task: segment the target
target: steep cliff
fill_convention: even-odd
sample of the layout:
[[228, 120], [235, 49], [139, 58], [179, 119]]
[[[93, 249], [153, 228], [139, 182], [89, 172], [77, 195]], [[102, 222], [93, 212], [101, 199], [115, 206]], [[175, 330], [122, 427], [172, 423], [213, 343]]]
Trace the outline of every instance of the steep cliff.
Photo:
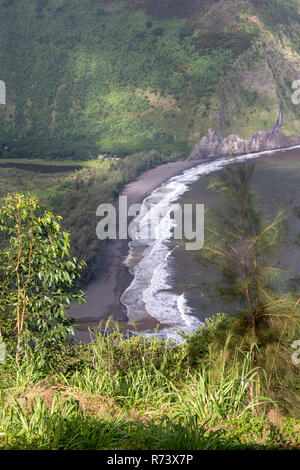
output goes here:
[[5, 81], [7, 93], [6, 105], [0, 105], [0, 156], [38, 156], [84, 158], [100, 153], [110, 153], [120, 156], [153, 149], [167, 155], [183, 153], [188, 156], [197, 142], [211, 129], [216, 129], [215, 139], [235, 134], [246, 140], [259, 131], [268, 131], [276, 120], [282, 103], [284, 114], [284, 122], [281, 129], [282, 135], [298, 137], [300, 125], [300, 106], [291, 104], [292, 82], [300, 78], [300, 0], [33, 0], [0, 0], [0, 80]]
[[215, 158], [223, 156], [231, 156], [268, 150], [283, 148], [300, 145], [300, 137], [296, 138], [286, 136], [282, 133], [283, 117], [282, 108], [277, 121], [269, 131], [259, 131], [254, 134], [248, 139], [241, 139], [237, 134], [230, 135], [223, 139], [219, 131], [217, 130], [210, 129], [195, 147], [188, 160], [197, 160]]

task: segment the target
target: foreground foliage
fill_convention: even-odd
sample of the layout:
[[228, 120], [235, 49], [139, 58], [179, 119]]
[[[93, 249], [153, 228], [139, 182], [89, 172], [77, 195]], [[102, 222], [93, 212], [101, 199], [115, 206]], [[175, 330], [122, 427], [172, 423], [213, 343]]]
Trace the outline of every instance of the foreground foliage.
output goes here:
[[[140, 335], [129, 339], [117, 330], [113, 332], [108, 324], [106, 335], [98, 333], [93, 343], [84, 346], [66, 345], [49, 353], [47, 363], [36, 358], [19, 364], [11, 357], [0, 368], [0, 384], [2, 391], [0, 405], [0, 449], [129, 449], [175, 450], [218, 449], [295, 449], [300, 447], [299, 432], [300, 421], [293, 416], [285, 417], [279, 404], [263, 395], [264, 375], [257, 369], [251, 369], [251, 353], [244, 353], [231, 359], [227, 348], [212, 357], [209, 353], [200, 364], [195, 365], [189, 341], [182, 346], [152, 338], [150, 342]], [[250, 392], [253, 381], [260, 386], [258, 401], [253, 401]], [[295, 410], [290, 409], [290, 414], [296, 414]], [[198, 343], [202, 341], [198, 331]]]
[[11, 351], [16, 351], [16, 357], [18, 361], [21, 354], [28, 354], [30, 350], [42, 356], [49, 346], [64, 341], [71, 332], [72, 320], [65, 317], [71, 302], [83, 302], [83, 292], [76, 293], [72, 290], [74, 281], [84, 267], [84, 263], [78, 263], [76, 258], [71, 259], [69, 253], [69, 234], [61, 231], [60, 222], [61, 217], [56, 217], [48, 211], [41, 215], [36, 198], [17, 194], [10, 194], [5, 199], [0, 208], [0, 232], [5, 242], [4, 247], [0, 252], [0, 338]]
[[[19, 325], [25, 319], [19, 311], [24, 306], [32, 340], [26, 343], [26, 353], [13, 356], [9, 350], [6, 355], [0, 349], [0, 449], [164, 449], [173, 450], [220, 449], [299, 449], [299, 390], [298, 367], [292, 364], [290, 338], [284, 323], [277, 322], [266, 329], [256, 324], [255, 335], [249, 335], [247, 317], [238, 315], [232, 318], [222, 314], [208, 320], [205, 325], [191, 336], [182, 334], [186, 342], [179, 344], [157, 339], [154, 334], [150, 339], [140, 335], [130, 335], [120, 331], [110, 321], [92, 334], [93, 340], [90, 345], [78, 345], [66, 341], [59, 328], [65, 328], [63, 316], [53, 318], [47, 323], [48, 316], [63, 312], [60, 289], [71, 286], [75, 271], [72, 265], [68, 276], [63, 275], [69, 248], [67, 238], [60, 230], [57, 219], [49, 213], [36, 217], [36, 200], [17, 195], [8, 197], [0, 213], [3, 230], [8, 232], [10, 242], [2, 253], [4, 270], [1, 308], [4, 320], [17, 316], [17, 346], [20, 335]], [[39, 323], [47, 330], [40, 335], [47, 342], [41, 350], [35, 343]], [[255, 283], [242, 282], [241, 291], [256, 288]], [[41, 290], [42, 296], [41, 311], [35, 312], [34, 308]], [[54, 297], [51, 308], [42, 308], [52, 293]], [[58, 293], [59, 305], [54, 304]], [[254, 314], [259, 311], [257, 303]]]

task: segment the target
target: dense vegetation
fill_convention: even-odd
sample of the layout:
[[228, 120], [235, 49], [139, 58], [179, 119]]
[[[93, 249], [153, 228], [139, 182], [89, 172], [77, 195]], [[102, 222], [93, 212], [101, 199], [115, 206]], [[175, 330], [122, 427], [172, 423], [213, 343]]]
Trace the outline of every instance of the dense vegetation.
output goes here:
[[284, 105], [286, 133], [295, 134], [299, 115], [298, 107], [291, 105], [291, 83], [298, 78], [299, 24], [298, 1], [280, 1], [258, 2], [253, 0], [227, 1], [188, 0], [184, 1], [80, 0], [1, 0], [0, 35], [1, 48], [0, 55], [1, 79], [7, 83], [7, 105], [0, 108], [0, 154], [6, 156], [86, 159], [100, 152], [122, 155], [153, 150], [166, 154], [183, 152], [187, 154], [209, 127], [218, 127], [225, 134], [235, 132], [247, 137], [257, 130], [270, 128], [276, 120], [281, 101]]
[[[284, 111], [284, 131], [290, 135], [298, 134], [300, 108], [291, 104], [291, 82], [299, 77], [299, 1], [211, 0], [0, 0], [0, 79], [7, 83], [7, 106], [0, 106], [0, 196], [5, 198], [0, 210], [0, 295], [0, 449], [288, 449], [299, 449], [299, 366], [292, 362], [292, 339], [299, 338], [299, 303], [297, 291], [282, 293], [276, 282], [279, 271], [269, 264], [275, 246], [285, 237], [281, 217], [267, 224], [251, 206], [252, 195], [246, 191], [238, 198], [240, 205], [226, 219], [218, 218], [219, 226], [200, 255], [218, 267], [223, 282], [214, 292], [241, 301], [239, 314], [217, 315], [180, 345], [138, 335], [128, 338], [109, 322], [90, 345], [77, 345], [65, 338], [72, 333], [72, 321], [64, 316], [71, 300], [83, 301], [83, 294], [76, 288], [85, 258], [89, 269], [82, 272], [82, 282], [88, 281], [99, 268], [103, 244], [95, 236], [97, 206], [104, 202], [114, 202], [124, 185], [149, 168], [188, 152], [210, 126], [219, 128], [224, 136], [234, 131], [243, 137], [274, 125], [281, 103]], [[233, 193], [224, 179], [215, 183], [232, 201]], [[99, 152], [123, 158], [101, 161], [94, 158]], [[46, 165], [37, 158], [49, 158]], [[6, 195], [13, 190], [22, 194]]]
[[[202, 0], [169, 1], [73, 0], [0, 0], [0, 61], [1, 79], [7, 83], [7, 105], [0, 105], [0, 159], [5, 162], [19, 158], [45, 158], [59, 162], [68, 157], [84, 167], [79, 171], [57, 172], [40, 177], [37, 170], [1, 168], [0, 195], [4, 196], [13, 188], [21, 192], [34, 192], [39, 198], [42, 206], [62, 215], [65, 229], [71, 232], [73, 254], [86, 261], [88, 267], [82, 279], [87, 282], [98, 269], [103, 245], [95, 237], [95, 211], [99, 203], [113, 201], [123, 185], [142, 171], [166, 159], [165, 155], [186, 155], [209, 127], [219, 128], [225, 136], [234, 131], [245, 137], [260, 129], [270, 129], [276, 120], [281, 102], [284, 110], [284, 132], [296, 136], [300, 107], [291, 104], [291, 84], [298, 76], [297, 65], [300, 51], [298, 1], [260, 2], [245, 0], [212, 1]], [[99, 152], [124, 157], [130, 153], [130, 159], [106, 166], [98, 165], [94, 158]]]
[[[222, 349], [213, 349], [214, 339], [224, 326], [224, 319], [220, 318], [210, 326], [205, 337], [199, 332], [183, 346], [178, 346], [153, 339], [149, 343], [141, 336], [128, 339], [118, 332], [105, 336], [99, 335], [90, 346], [56, 346], [46, 363], [33, 358], [17, 363], [7, 356], [5, 364], [0, 365], [0, 384], [2, 391], [0, 407], [0, 449], [136, 449], [168, 450], [235, 449], [299, 449], [299, 418], [293, 417], [292, 406], [288, 416], [284, 415], [274, 400], [269, 399], [265, 394], [267, 379], [262, 369], [250, 367], [250, 354], [237, 350], [234, 354], [226, 344]], [[250, 392], [253, 383], [258, 390], [257, 398], [251, 399]], [[200, 349], [209, 351], [199, 356]]]
[[26, 197], [16, 193], [6, 197], [0, 209], [0, 232], [6, 243], [4, 248], [0, 252], [0, 310], [1, 314], [0, 333], [0, 341], [4, 342], [5, 348], [15, 351], [17, 361], [27, 352], [28, 348], [41, 357], [45, 355], [48, 347], [59, 342], [67, 340], [67, 335], [71, 333], [72, 320], [67, 318], [68, 309], [71, 302], [83, 302], [83, 292], [76, 294], [72, 291], [73, 283], [84, 267], [84, 263], [78, 263], [76, 258], [69, 258], [69, 233], [61, 231], [60, 223], [60, 217], [55, 217], [49, 210], [40, 215], [40, 209], [35, 197]]
[[240, 166], [235, 174], [231, 169], [215, 179], [214, 186], [231, 201], [230, 219], [220, 219], [224, 231], [208, 227], [213, 237], [207, 241], [202, 257], [220, 268], [223, 279], [215, 293], [240, 301], [240, 310], [233, 316], [219, 314], [209, 320], [192, 335], [182, 334], [183, 344], [135, 335], [122, 334], [110, 320], [95, 331], [93, 342], [87, 345], [73, 344], [71, 337], [66, 341], [72, 322], [63, 315], [70, 300], [82, 301], [82, 294], [70, 290], [83, 266], [69, 256], [68, 234], [61, 231], [58, 219], [48, 212], [38, 216], [37, 199], [14, 194], [5, 198], [0, 211], [0, 228], [9, 243], [1, 250], [0, 384], [2, 390], [0, 404], [0, 449], [166, 449], [170, 450], [223, 449], [299, 449], [299, 391], [298, 366], [292, 359], [293, 352], [292, 341], [299, 336], [299, 294], [282, 292], [273, 280], [282, 272], [270, 264], [270, 256], [283, 241], [284, 221], [282, 213], [267, 225], [253, 206], [253, 194], [250, 190], [251, 168]]
[[[33, 166], [33, 161], [25, 159], [19, 160], [4, 160], [6, 167], [0, 169], [0, 196], [5, 197], [13, 188], [16, 192], [33, 194], [39, 198], [42, 209], [48, 209], [63, 217], [62, 223], [65, 230], [69, 231], [71, 235], [71, 255], [86, 261], [87, 267], [82, 274], [81, 281], [85, 283], [92, 278], [99, 269], [101, 265], [102, 248], [106, 245], [96, 237], [96, 227], [98, 220], [96, 216], [96, 208], [103, 203], [113, 203], [126, 183], [133, 180], [144, 171], [169, 160], [156, 152], [148, 152], [130, 156], [118, 161], [111, 160], [101, 161], [80, 162], [82, 168], [73, 170], [71, 161], [45, 163], [39, 160]], [[23, 163], [23, 167], [15, 168], [16, 164]]]

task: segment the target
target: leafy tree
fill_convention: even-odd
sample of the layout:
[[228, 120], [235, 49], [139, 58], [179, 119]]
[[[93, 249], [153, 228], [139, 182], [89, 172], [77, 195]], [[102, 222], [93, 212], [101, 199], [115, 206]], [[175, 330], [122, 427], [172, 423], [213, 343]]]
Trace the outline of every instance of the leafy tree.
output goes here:
[[84, 267], [84, 263], [77, 262], [76, 258], [71, 259], [69, 255], [69, 234], [61, 231], [59, 222], [62, 217], [57, 217], [47, 211], [40, 216], [37, 198], [18, 194], [9, 194], [3, 201], [0, 211], [0, 229], [6, 241], [5, 246], [0, 252], [1, 313], [1, 336], [15, 349], [17, 361], [20, 357], [20, 354], [33, 349], [35, 353], [44, 354], [48, 345], [65, 340], [68, 334], [72, 333], [72, 319], [66, 317], [68, 307], [71, 302], [83, 303], [83, 292], [73, 293], [72, 285], [76, 277]]

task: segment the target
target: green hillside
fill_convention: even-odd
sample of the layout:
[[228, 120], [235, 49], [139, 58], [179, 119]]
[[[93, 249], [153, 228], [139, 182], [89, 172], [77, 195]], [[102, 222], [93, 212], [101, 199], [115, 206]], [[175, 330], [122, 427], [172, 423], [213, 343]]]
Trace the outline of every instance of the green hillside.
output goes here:
[[300, 117], [300, 108], [291, 103], [291, 83], [300, 76], [300, 1], [219, 0], [0, 0], [0, 79], [7, 83], [7, 106], [0, 105], [0, 153], [3, 157], [18, 156], [85, 159], [100, 152], [122, 155], [153, 150], [168, 154], [188, 153], [210, 127], [219, 128], [224, 136], [234, 132], [245, 138], [258, 130], [270, 129], [276, 119], [282, 101], [284, 108], [285, 122], [284, 131], [289, 135], [296, 135]]

